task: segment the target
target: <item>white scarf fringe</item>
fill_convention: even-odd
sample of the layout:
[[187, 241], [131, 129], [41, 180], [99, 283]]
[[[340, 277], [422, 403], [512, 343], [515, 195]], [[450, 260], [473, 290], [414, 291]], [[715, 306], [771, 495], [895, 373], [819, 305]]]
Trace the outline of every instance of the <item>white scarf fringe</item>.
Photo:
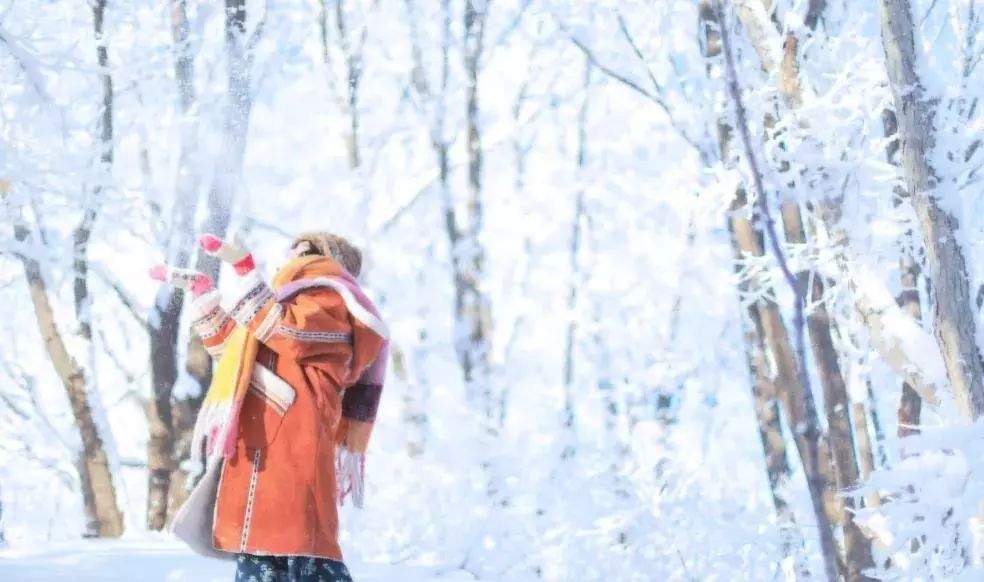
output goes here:
[[344, 501], [347, 495], [351, 492], [353, 505], [358, 508], [363, 508], [365, 481], [365, 455], [351, 451], [340, 443], [336, 449], [336, 479], [339, 505], [344, 505]]

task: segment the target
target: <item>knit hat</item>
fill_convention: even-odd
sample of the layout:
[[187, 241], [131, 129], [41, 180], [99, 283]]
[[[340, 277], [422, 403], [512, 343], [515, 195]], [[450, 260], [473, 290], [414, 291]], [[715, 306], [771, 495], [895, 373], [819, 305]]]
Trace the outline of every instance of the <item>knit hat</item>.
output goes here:
[[333, 258], [339, 263], [354, 277], [358, 277], [361, 271], [362, 263], [362, 252], [342, 236], [326, 232], [308, 232], [297, 236], [290, 247], [293, 248], [302, 243], [310, 244], [311, 251], [304, 254], [316, 254]]

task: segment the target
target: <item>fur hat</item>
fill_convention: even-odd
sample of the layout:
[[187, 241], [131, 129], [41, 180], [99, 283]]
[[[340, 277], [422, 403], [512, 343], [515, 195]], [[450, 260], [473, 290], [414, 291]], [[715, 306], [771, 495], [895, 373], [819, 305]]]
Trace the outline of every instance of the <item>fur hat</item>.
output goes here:
[[297, 236], [290, 247], [294, 248], [303, 242], [309, 244], [311, 249], [307, 254], [316, 254], [333, 258], [339, 263], [354, 277], [358, 277], [361, 271], [362, 263], [362, 252], [342, 236], [326, 232], [309, 232]]

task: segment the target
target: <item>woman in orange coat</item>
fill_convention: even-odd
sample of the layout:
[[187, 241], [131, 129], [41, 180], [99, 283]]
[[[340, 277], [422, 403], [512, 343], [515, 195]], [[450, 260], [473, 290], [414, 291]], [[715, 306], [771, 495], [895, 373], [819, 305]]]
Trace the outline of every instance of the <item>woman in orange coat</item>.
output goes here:
[[385, 364], [386, 328], [354, 279], [361, 269], [361, 253], [344, 239], [324, 232], [299, 237], [291, 247], [291, 260], [276, 274], [271, 288], [258, 274], [250, 254], [207, 234], [200, 239], [203, 250], [235, 266], [241, 290], [228, 313], [219, 304], [219, 297], [206, 276], [192, 271], [157, 266], [151, 275], [189, 289], [196, 295], [193, 305], [199, 316], [193, 325], [210, 354], [219, 360], [211, 387], [200, 412], [193, 440], [193, 457], [199, 454], [221, 461], [211, 534], [214, 549], [237, 554], [237, 580], [350, 581], [338, 542], [338, 513], [336, 504], [350, 491], [357, 505], [361, 505], [364, 456], [381, 391]]

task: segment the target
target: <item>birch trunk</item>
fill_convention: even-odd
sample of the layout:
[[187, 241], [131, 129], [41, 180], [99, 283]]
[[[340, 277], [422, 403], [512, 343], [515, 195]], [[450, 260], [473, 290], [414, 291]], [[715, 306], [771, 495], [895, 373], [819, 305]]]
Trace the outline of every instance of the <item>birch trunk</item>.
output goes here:
[[[786, 484], [791, 475], [780, 417], [782, 407], [786, 411], [789, 425], [795, 433], [800, 425], [793, 421], [790, 394], [791, 385], [784, 383], [795, 365], [782, 358], [793, 355], [785, 333], [785, 326], [775, 304], [765, 299], [758, 299], [748, 307], [742, 318], [744, 327], [745, 349], [752, 385], [752, 393], [759, 433], [766, 461], [766, 473], [777, 517], [788, 538], [784, 540], [784, 554], [793, 557], [802, 546], [802, 536], [795, 523], [795, 517], [786, 498]], [[737, 271], [743, 257], [760, 257], [764, 254], [760, 234], [747, 216], [747, 198], [743, 187], [739, 187], [729, 211], [728, 225]], [[719, 66], [715, 61], [720, 58], [722, 49], [720, 35], [720, 12], [710, 0], [705, 0], [700, 3], [700, 46], [709, 68]], [[724, 161], [731, 158], [732, 129], [723, 118], [717, 122], [717, 138], [719, 154]], [[762, 291], [754, 281], [739, 276], [737, 291], [741, 302], [750, 294], [760, 295]], [[805, 565], [798, 560], [797, 569], [800, 575], [809, 576]], [[782, 330], [782, 337], [777, 335], [776, 330]], [[784, 338], [786, 347], [780, 347]], [[780, 407], [780, 398], [784, 406]]]
[[[859, 470], [854, 444], [856, 437], [850, 419], [850, 405], [845, 382], [831, 334], [831, 318], [823, 301], [825, 282], [819, 274], [812, 275], [807, 271], [800, 271], [796, 277], [802, 294], [811, 293], [814, 307], [806, 317], [813, 353], [824, 394], [824, 403], [834, 479], [839, 490], [845, 490], [858, 484]], [[803, 97], [799, 76], [798, 37], [792, 32], [788, 33], [780, 48], [778, 32], [767, 18], [763, 6], [758, 4], [751, 7], [746, 3], [739, 14], [766, 72], [778, 75], [779, 89], [788, 108], [795, 109], [802, 105]], [[843, 564], [845, 578], [849, 580], [867, 580], [862, 571], [873, 566], [870, 543], [854, 522], [854, 499], [846, 496], [842, 501], [845, 509], [839, 513], [845, 557]], [[782, 218], [787, 243], [805, 245], [807, 240], [799, 205], [794, 201], [787, 201], [782, 206]], [[790, 185], [795, 187], [795, 177], [791, 177]]]
[[[867, 407], [861, 402], [853, 402], [852, 419], [855, 433], [858, 437], [858, 453], [860, 476], [861, 480], [867, 480], [875, 469], [875, 460], [872, 445], [873, 440], [868, 429]], [[877, 491], [865, 496], [865, 507], [878, 507], [881, 502]]]
[[[779, 387], [782, 403], [803, 467], [807, 482], [825, 558], [832, 563], [836, 562], [837, 552], [830, 521], [840, 517], [841, 512], [829, 494], [829, 478], [824, 469], [828, 458], [824, 455], [817, 412], [805, 402], [804, 388], [799, 379], [795, 353], [778, 305], [770, 299], [763, 298], [759, 302], [759, 309], [762, 325], [762, 335], [771, 355], [775, 371], [775, 385]], [[740, 251], [747, 256], [760, 257], [764, 255], [760, 234], [746, 215], [745, 202], [742, 192], [735, 203], [731, 224]]]
[[[806, 368], [802, 315], [806, 298], [794, 275], [790, 271], [776, 234], [749, 129], [730, 41], [730, 33], [720, 1], [716, 0], [713, 7], [719, 24], [721, 50], [726, 68], [726, 89], [734, 108], [738, 131], [755, 188], [759, 212], [766, 228], [772, 250], [787, 282], [791, 286], [796, 297], [795, 329], [797, 333], [797, 349], [793, 350], [776, 304], [770, 300], [763, 314], [763, 327], [776, 363], [778, 384], [784, 388], [786, 409], [803, 466], [817, 523], [826, 576], [831, 582], [837, 578], [837, 548], [824, 503], [824, 495], [828, 488], [828, 480], [821, 465], [821, 433], [818, 415], [809, 383], [809, 375]], [[735, 231], [743, 251], [757, 243], [753, 227], [743, 212], [733, 212]]]
[[[899, 262], [900, 276], [900, 291], [896, 299], [899, 306], [916, 321], [922, 321], [922, 312], [918, 285], [921, 268], [907, 245], [903, 245]], [[897, 414], [898, 419], [897, 434], [902, 437], [918, 434], [918, 426], [920, 421], [922, 401], [918, 393], [908, 381], [904, 381]], [[898, 131], [897, 117], [893, 111], [885, 109], [882, 113], [885, 138], [897, 135]], [[891, 140], [886, 148], [886, 157], [891, 164], [899, 165], [898, 152], [900, 148], [898, 140]], [[902, 204], [907, 195], [903, 188], [897, 187], [895, 193], [896, 206]], [[914, 233], [908, 229], [903, 235], [908, 242], [914, 238]]]
[[[789, 465], [785, 438], [782, 427], [779, 399], [780, 392], [773, 379], [769, 356], [764, 339], [760, 302], [749, 304], [742, 316], [745, 353], [750, 375], [750, 381], [758, 431], [766, 463], [766, 472], [774, 508], [783, 534], [783, 552], [786, 557], [795, 556], [802, 550], [803, 540], [795, 520], [795, 515], [786, 496], [792, 471]], [[738, 288], [739, 302], [744, 301], [745, 297], [756, 292], [751, 289], [750, 281], [740, 273], [740, 261], [744, 257], [734, 229], [733, 221], [729, 221], [729, 229], [735, 260], [736, 273], [739, 277]], [[808, 572], [801, 560], [797, 559], [799, 574], [808, 577]], [[743, 199], [744, 195], [738, 194], [735, 201]]]
[[[850, 417], [850, 401], [831, 331], [831, 318], [824, 302], [824, 280], [820, 274], [801, 271], [797, 276], [799, 284], [806, 288], [812, 278], [811, 300], [815, 308], [806, 316], [814, 358], [824, 395], [824, 406], [828, 429], [828, 440], [836, 486], [840, 491], [846, 491], [859, 484], [859, 465], [855, 450], [855, 441], [859, 441], [859, 447], [871, 449], [870, 441], [864, 442], [862, 437], [867, 437], [867, 431], [859, 435], [854, 433]], [[840, 513], [845, 560], [845, 576], [847, 580], [871, 580], [861, 572], [874, 565], [869, 541], [854, 522], [855, 500], [848, 496], [841, 499], [845, 509]], [[783, 205], [783, 221], [787, 242], [802, 245], [807, 243], [799, 206], [791, 202]]]
[[929, 278], [933, 286], [934, 329], [958, 407], [966, 420], [975, 421], [984, 411], [984, 368], [976, 341], [976, 322], [970, 296], [966, 262], [963, 250], [955, 235], [959, 225], [957, 219], [941, 203], [940, 197], [948, 195], [937, 191], [940, 180], [932, 161], [935, 138], [936, 102], [929, 97], [917, 71], [914, 23], [909, 0], [881, 0], [882, 37], [888, 75], [894, 97], [901, 151], [901, 163], [907, 188], [922, 230]]
[[[89, 400], [89, 390], [85, 371], [70, 354], [58, 327], [41, 266], [37, 259], [25, 254], [18, 254], [24, 269], [39, 331], [49, 358], [67, 394], [82, 446], [77, 465], [86, 519], [86, 537], [117, 537], [123, 533], [123, 516], [117, 504], [115, 488], [107, 454]], [[26, 244], [31, 238], [28, 227], [17, 221], [14, 226], [16, 241]]]

